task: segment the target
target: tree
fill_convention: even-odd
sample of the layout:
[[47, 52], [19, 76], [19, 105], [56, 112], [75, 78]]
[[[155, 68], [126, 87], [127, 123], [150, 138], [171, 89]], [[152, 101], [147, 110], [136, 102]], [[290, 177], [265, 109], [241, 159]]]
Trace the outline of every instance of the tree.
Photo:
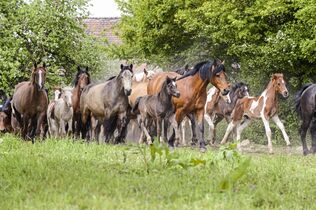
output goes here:
[[83, 21], [88, 15], [87, 8], [88, 4], [88, 0], [35, 0], [26, 2], [22, 0], [5, 0], [0, 2], [0, 42], [1, 46], [0, 53], [0, 66], [1, 70], [0, 75], [0, 88], [10, 93], [16, 84], [21, 81], [29, 79], [30, 70], [34, 62], [39, 63], [45, 62], [49, 66], [48, 71], [47, 86], [48, 88], [57, 84], [70, 82], [77, 65], [89, 66], [92, 70], [97, 72], [102, 69], [102, 61], [104, 57], [106, 45], [102, 41], [87, 35], [85, 32]]

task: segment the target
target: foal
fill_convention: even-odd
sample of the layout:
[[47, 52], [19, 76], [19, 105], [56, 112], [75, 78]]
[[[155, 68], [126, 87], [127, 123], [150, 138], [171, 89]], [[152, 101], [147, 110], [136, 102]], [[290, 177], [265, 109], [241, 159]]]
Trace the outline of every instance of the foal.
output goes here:
[[148, 132], [147, 128], [152, 124], [152, 120], [156, 121], [157, 132], [157, 136], [158, 140], [163, 141], [160, 137], [161, 135], [161, 131], [162, 121], [168, 111], [173, 110], [173, 105], [171, 100], [172, 96], [177, 98], [181, 95], [177, 89], [176, 81], [176, 77], [171, 79], [167, 76], [162, 86], [161, 90], [157, 94], [144, 96], [137, 99], [134, 107], [133, 108], [133, 113], [138, 109], [140, 113], [138, 120], [140, 126], [142, 130], [142, 133], [139, 141], [141, 144], [143, 135], [145, 134], [147, 138], [147, 143], [150, 144], [152, 143], [151, 138]]
[[[61, 89], [61, 96], [56, 101], [55, 99], [54, 107], [54, 111], [49, 114], [48, 112], [47, 116], [49, 124], [49, 128], [51, 135], [53, 135], [64, 136], [66, 133], [66, 126], [68, 122], [68, 133], [72, 132], [73, 109], [72, 104], [72, 88], [68, 87]], [[54, 132], [54, 128], [56, 129]]]
[[240, 82], [233, 85], [228, 95], [228, 100], [223, 98], [219, 96], [219, 90], [214, 87], [209, 90], [208, 92], [207, 101], [205, 105], [205, 113], [204, 117], [208, 124], [209, 124], [210, 136], [210, 143], [211, 145], [215, 143], [216, 135], [216, 125], [220, 122], [225, 118], [227, 123], [231, 121], [231, 114], [238, 100], [247, 96], [249, 96], [248, 87], [248, 85], [242, 82]]
[[[268, 140], [268, 145], [269, 153], [273, 153], [272, 143], [271, 138], [271, 130], [269, 124], [269, 119], [272, 118], [272, 119], [280, 129], [286, 142], [287, 146], [291, 145], [289, 138], [286, 132], [283, 124], [280, 120], [277, 114], [278, 102], [277, 93], [281, 94], [285, 98], [289, 96], [288, 91], [282, 74], [278, 73], [273, 74], [268, 85], [261, 95], [257, 97], [246, 97], [238, 101], [235, 107], [231, 116], [232, 120], [228, 126], [225, 134], [220, 144], [226, 143], [228, 137], [232, 130], [237, 126], [237, 141], [241, 140], [240, 139], [241, 132], [248, 126], [252, 119], [261, 118], [264, 124], [266, 133]], [[245, 117], [244, 121], [242, 122], [243, 117]]]

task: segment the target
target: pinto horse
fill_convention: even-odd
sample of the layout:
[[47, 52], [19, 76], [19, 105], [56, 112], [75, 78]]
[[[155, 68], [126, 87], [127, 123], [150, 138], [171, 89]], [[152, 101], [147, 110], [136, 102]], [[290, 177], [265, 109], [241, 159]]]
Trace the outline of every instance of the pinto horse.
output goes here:
[[81, 94], [84, 88], [85, 87], [91, 83], [90, 79], [90, 75], [88, 71], [88, 66], [87, 68], [79, 67], [78, 65], [77, 72], [77, 73], [74, 80], [74, 87], [72, 91], [72, 96], [73, 116], [73, 128], [74, 136], [75, 138], [79, 138], [81, 130], [81, 121], [80, 104], [80, 100]]
[[210, 139], [210, 143], [212, 146], [215, 142], [216, 136], [216, 125], [220, 122], [225, 118], [227, 123], [231, 121], [231, 114], [238, 100], [247, 96], [249, 96], [249, 90], [248, 85], [242, 82], [240, 82], [233, 85], [228, 95], [227, 94], [228, 101], [222, 97], [219, 97], [219, 91], [214, 87], [209, 90], [208, 93], [207, 101], [205, 107], [205, 115], [204, 117], [206, 121], [209, 125], [209, 129], [210, 133], [209, 135]]
[[[273, 118], [272, 119], [281, 130], [285, 141], [288, 147], [291, 145], [289, 138], [286, 132], [283, 124], [279, 118], [277, 113], [278, 109], [278, 101], [277, 94], [281, 94], [285, 98], [287, 98], [289, 94], [286, 85], [283, 74], [277, 73], [273, 74], [268, 85], [261, 95], [257, 97], [245, 97], [239, 100], [236, 105], [232, 113], [232, 120], [228, 126], [225, 134], [220, 144], [226, 143], [228, 137], [232, 130], [237, 126], [237, 141], [239, 141], [241, 133], [250, 123], [252, 119], [261, 118], [264, 124], [266, 133], [268, 140], [268, 145], [269, 153], [273, 153], [272, 143], [271, 138], [271, 130], [269, 124], [269, 119]], [[242, 123], [243, 117], [245, 117], [243, 122]]]
[[163, 83], [167, 76], [172, 77], [180, 77], [177, 81], [177, 87], [180, 93], [180, 98], [173, 97], [172, 99], [175, 109], [175, 115], [173, 121], [173, 126], [176, 130], [175, 137], [175, 141], [171, 138], [168, 145], [173, 146], [179, 142], [180, 134], [180, 129], [179, 127], [184, 117], [191, 113], [193, 113], [196, 119], [201, 133], [200, 146], [201, 151], [204, 152], [206, 149], [204, 137], [204, 123], [203, 119], [204, 115], [204, 106], [206, 101], [207, 95], [207, 87], [210, 82], [212, 84], [219, 89], [223, 95], [227, 95], [229, 92], [229, 85], [226, 79], [226, 76], [224, 64], [218, 59], [213, 62], [207, 61], [196, 64], [192, 69], [182, 76], [174, 72], [163, 72], [158, 74], [149, 82], [148, 87], [148, 94], [152, 95], [160, 91]]
[[310, 152], [315, 154], [316, 152], [316, 98], [316, 84], [306, 84], [300, 89], [296, 95], [295, 100], [295, 102], [296, 110], [302, 122], [299, 131], [301, 138], [303, 149], [303, 155], [307, 155], [309, 152], [306, 142], [306, 133], [309, 127], [312, 138], [312, 147]]
[[[23, 82], [16, 85], [14, 93], [12, 99], [12, 108], [13, 114], [16, 118], [19, 123], [22, 130], [22, 138], [25, 139], [30, 138], [34, 144], [34, 137], [39, 136], [41, 131], [41, 127], [45, 121], [47, 107], [48, 105], [48, 100], [47, 93], [44, 88], [46, 71], [45, 64], [41, 67], [37, 67], [35, 63], [32, 71], [31, 82]], [[28, 137], [28, 131], [29, 123], [31, 123], [31, 131]]]
[[[88, 129], [87, 122], [91, 116], [100, 122], [104, 122], [104, 124], [110, 122], [112, 128], [116, 128], [118, 125], [118, 131], [119, 135], [116, 139], [116, 143], [122, 142], [123, 136], [123, 132], [127, 125], [128, 120], [127, 118], [127, 114], [129, 110], [128, 96], [130, 95], [132, 91], [131, 86], [132, 88], [133, 65], [127, 66], [121, 65], [121, 69], [120, 73], [116, 76], [111, 78], [105, 82], [99, 84], [86, 86], [83, 91], [80, 100], [80, 110], [82, 114], [82, 123], [83, 127], [82, 132], [82, 138], [86, 138], [86, 133]], [[105, 133], [107, 142], [112, 135], [113, 134], [108, 132], [108, 126], [104, 126], [104, 131], [109, 133]], [[96, 135], [100, 132], [96, 131]]]

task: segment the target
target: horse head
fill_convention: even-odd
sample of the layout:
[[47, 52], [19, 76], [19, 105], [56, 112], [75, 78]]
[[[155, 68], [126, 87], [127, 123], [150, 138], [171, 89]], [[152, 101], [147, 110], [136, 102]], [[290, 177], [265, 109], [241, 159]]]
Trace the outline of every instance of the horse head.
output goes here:
[[172, 78], [171, 78], [167, 76], [166, 81], [168, 94], [173, 96], [177, 98], [181, 97], [180, 96], [180, 93], [177, 88], [176, 81], [176, 77]]
[[218, 59], [216, 59], [213, 63], [211, 67], [211, 73], [212, 75], [210, 79], [211, 84], [212, 84], [220, 90], [222, 95], [227, 95], [229, 92], [229, 84], [227, 80], [227, 76], [225, 72], [224, 60], [223, 62]]
[[146, 77], [145, 76], [146, 79], [144, 80], [151, 80], [156, 73], [155, 72], [151, 70], [146, 70], [144, 67], [144, 73]]
[[282, 73], [275, 73], [277, 74], [273, 74], [271, 78], [272, 84], [273, 82], [273, 87], [274, 87], [276, 92], [281, 94], [284, 98], [287, 98], [289, 95], [288, 91], [286, 87], [286, 83], [285, 81]]
[[58, 100], [61, 96], [62, 89], [59, 87], [55, 87], [53, 88], [54, 90], [54, 100]]
[[44, 90], [44, 86], [46, 77], [46, 67], [45, 62], [42, 67], [37, 67], [37, 65], [35, 64], [32, 70], [32, 84], [36, 85], [38, 90]]
[[84, 68], [79, 66], [77, 68], [77, 72], [75, 80], [75, 86], [79, 86], [80, 90], [84, 90], [82, 89], [89, 84], [90, 84], [91, 80], [90, 82], [90, 75], [88, 69], [88, 67]]
[[[244, 97], [249, 96], [249, 90], [248, 85], [242, 82], [240, 82], [236, 84], [232, 89], [234, 89], [234, 91], [238, 99], [240, 99]], [[230, 91], [233, 92], [233, 90]]]
[[64, 101], [68, 107], [72, 107], [72, 89], [70, 88], [63, 88], [61, 92], [61, 97]]
[[126, 66], [122, 64], [121, 63], [120, 69], [121, 67], [121, 70], [117, 78], [122, 81], [122, 83], [124, 90], [125, 95], [129, 96], [131, 94], [132, 88], [132, 84], [133, 68], [133, 64], [128, 65], [130, 66]]

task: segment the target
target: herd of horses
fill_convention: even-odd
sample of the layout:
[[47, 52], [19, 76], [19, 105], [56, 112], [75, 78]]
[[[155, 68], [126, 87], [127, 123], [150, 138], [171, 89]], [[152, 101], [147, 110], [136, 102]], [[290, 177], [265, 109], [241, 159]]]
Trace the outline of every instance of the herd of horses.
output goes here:
[[[130, 122], [138, 125], [141, 130], [140, 143], [145, 142], [150, 145], [156, 135], [158, 141], [167, 142], [171, 148], [181, 144], [186, 145], [184, 128], [186, 121], [190, 122], [192, 134], [191, 145], [199, 144], [200, 151], [205, 152], [207, 143], [214, 146], [216, 138], [216, 125], [223, 119], [227, 120], [228, 126], [220, 144], [225, 144], [230, 135], [239, 142], [243, 131], [253, 119], [262, 119], [268, 141], [268, 152], [273, 153], [269, 120], [273, 120], [282, 132], [286, 145], [291, 145], [283, 124], [278, 115], [278, 95], [288, 98], [289, 94], [283, 74], [277, 73], [272, 75], [268, 84], [260, 96], [253, 97], [249, 96], [249, 86], [242, 82], [230, 85], [227, 79], [224, 63], [218, 59], [197, 63], [193, 68], [185, 67], [174, 71], [164, 72], [145, 71], [133, 74], [133, 65], [125, 65], [121, 64], [119, 73], [103, 82], [92, 84], [88, 68], [78, 67], [72, 87], [54, 88], [54, 99], [49, 100], [48, 92], [45, 88], [45, 84], [47, 69], [45, 65], [38, 66], [34, 63], [30, 81], [25, 81], [16, 85], [12, 97], [7, 99], [1, 109], [0, 116], [0, 131], [13, 132], [20, 135], [24, 140], [30, 140], [34, 143], [35, 139], [44, 138], [48, 136], [55, 137], [71, 136], [75, 139], [81, 138], [90, 141], [124, 143]], [[295, 99], [296, 110], [301, 118], [302, 123], [299, 131], [303, 147], [303, 154], [316, 153], [316, 84], [307, 84], [296, 94]], [[312, 135], [312, 146], [310, 151], [306, 143], [306, 134], [309, 127]], [[204, 124], [205, 120], [209, 126], [209, 143], [204, 139]], [[214, 87], [208, 90], [209, 83]]]

